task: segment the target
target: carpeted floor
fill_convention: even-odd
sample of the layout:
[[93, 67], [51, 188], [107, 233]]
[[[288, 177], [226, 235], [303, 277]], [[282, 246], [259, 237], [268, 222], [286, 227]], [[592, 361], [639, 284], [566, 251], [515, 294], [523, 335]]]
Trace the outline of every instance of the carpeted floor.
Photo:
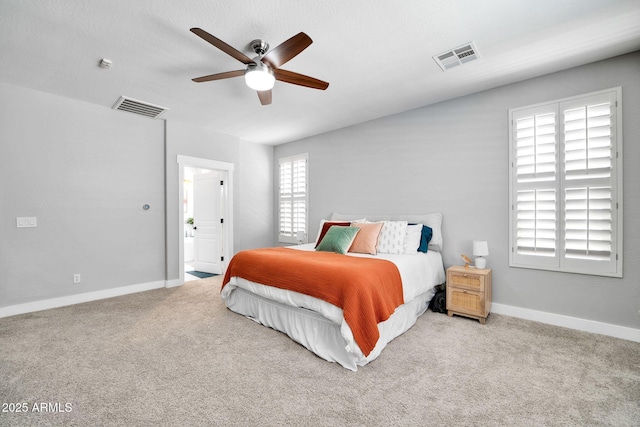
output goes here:
[[[163, 289], [8, 318], [0, 320], [0, 426], [58, 425], [161, 426], [413, 426], [417, 425], [476, 426], [640, 426], [640, 344], [493, 314], [484, 326], [473, 320], [429, 311], [406, 333], [392, 342], [377, 360], [355, 372], [322, 360], [283, 335], [227, 310], [219, 299], [220, 275], [171, 289]], [[18, 406], [27, 412], [15, 413]]]

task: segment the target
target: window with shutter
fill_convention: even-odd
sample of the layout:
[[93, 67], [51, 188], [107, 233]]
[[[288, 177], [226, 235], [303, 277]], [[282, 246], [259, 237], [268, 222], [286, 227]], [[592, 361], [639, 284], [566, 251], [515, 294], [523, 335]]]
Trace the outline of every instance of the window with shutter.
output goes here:
[[287, 243], [300, 243], [300, 238], [305, 242], [307, 233], [308, 203], [308, 154], [304, 154], [280, 159], [279, 164], [279, 241]]
[[510, 110], [510, 244], [510, 266], [553, 270], [589, 274], [622, 277], [622, 201], [619, 197], [622, 193], [622, 142], [618, 131], [621, 127], [621, 88], [617, 88], [539, 105]]

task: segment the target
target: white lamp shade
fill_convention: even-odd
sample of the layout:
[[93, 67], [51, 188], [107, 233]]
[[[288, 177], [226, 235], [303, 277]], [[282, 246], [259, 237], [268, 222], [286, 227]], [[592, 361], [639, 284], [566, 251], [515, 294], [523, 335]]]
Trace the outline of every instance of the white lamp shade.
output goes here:
[[485, 240], [474, 240], [473, 243], [473, 252], [474, 256], [485, 256], [489, 255], [488, 248], [488, 242]]

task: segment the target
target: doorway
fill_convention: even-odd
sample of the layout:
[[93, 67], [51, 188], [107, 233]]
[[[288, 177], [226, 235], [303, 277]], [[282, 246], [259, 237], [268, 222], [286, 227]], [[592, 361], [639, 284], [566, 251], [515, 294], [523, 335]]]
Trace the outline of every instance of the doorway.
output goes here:
[[223, 195], [223, 182], [220, 171], [200, 168], [185, 167], [183, 184], [184, 190], [183, 209], [185, 217], [184, 226], [184, 259], [185, 281], [208, 277], [222, 273], [222, 232], [224, 216], [222, 208], [224, 204]]
[[[233, 164], [206, 159], [178, 155], [179, 171], [179, 248], [180, 281], [197, 280], [205, 273], [224, 274], [228, 262], [232, 253], [233, 243], [233, 223], [232, 180]], [[195, 273], [185, 274], [189, 269], [199, 272], [196, 277]]]

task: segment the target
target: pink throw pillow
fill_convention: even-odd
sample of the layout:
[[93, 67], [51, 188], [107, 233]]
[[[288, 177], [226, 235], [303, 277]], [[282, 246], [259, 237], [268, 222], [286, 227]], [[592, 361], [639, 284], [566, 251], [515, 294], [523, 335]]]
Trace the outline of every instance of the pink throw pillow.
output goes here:
[[379, 236], [383, 226], [383, 222], [375, 223], [359, 223], [353, 222], [350, 226], [360, 228], [360, 232], [356, 235], [353, 243], [349, 249], [349, 252], [370, 254], [377, 255], [377, 245]]

